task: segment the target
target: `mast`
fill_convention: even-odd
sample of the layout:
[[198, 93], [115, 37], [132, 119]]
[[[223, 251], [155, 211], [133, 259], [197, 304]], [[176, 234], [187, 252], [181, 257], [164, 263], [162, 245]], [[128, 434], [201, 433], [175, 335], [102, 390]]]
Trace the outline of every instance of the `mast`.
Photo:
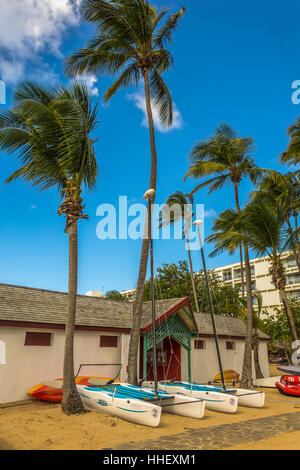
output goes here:
[[151, 287], [152, 309], [152, 314], [153, 336], [153, 371], [154, 379], [155, 395], [158, 395], [158, 388], [157, 365], [157, 359], [156, 336], [156, 322], [155, 324], [156, 318], [155, 304], [154, 281], [154, 267], [153, 248], [152, 225], [152, 206], [154, 198], [155, 193], [155, 189], [150, 189], [144, 194], [144, 199], [148, 199], [148, 236], [150, 240], [150, 256], [151, 278]]
[[198, 236], [199, 238], [200, 248], [202, 260], [206, 286], [207, 291], [210, 310], [211, 318], [213, 329], [214, 335], [217, 354], [222, 383], [224, 391], [225, 389], [226, 391], [226, 386], [224, 376], [219, 346], [214, 316], [214, 311], [211, 297], [208, 279], [205, 260], [202, 241], [200, 231], [200, 226], [203, 222], [199, 219], [192, 223], [197, 226]]

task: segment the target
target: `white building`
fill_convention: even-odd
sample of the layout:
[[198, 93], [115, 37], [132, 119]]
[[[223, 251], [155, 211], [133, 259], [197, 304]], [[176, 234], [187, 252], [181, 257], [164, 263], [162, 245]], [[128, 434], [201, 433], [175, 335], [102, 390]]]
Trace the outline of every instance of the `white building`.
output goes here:
[[[47, 290], [0, 284], [0, 343], [2, 351], [0, 363], [0, 403], [14, 402], [28, 398], [27, 391], [46, 379], [62, 378], [63, 368], [65, 317], [67, 309], [67, 294]], [[205, 383], [215, 377], [219, 371], [211, 320], [208, 314], [193, 313], [189, 299], [170, 299], [156, 302], [157, 315], [156, 322], [158, 357], [158, 379], [194, 380]], [[130, 302], [118, 301], [97, 297], [79, 295], [77, 299], [77, 311], [75, 333], [74, 352], [75, 374], [81, 364], [98, 364], [94, 366], [84, 366], [80, 372], [80, 376], [95, 376], [116, 377], [121, 366], [120, 379], [126, 381], [129, 338], [134, 310], [134, 304]], [[233, 369], [241, 375], [245, 338], [245, 323], [240, 319], [220, 315], [216, 315], [216, 324], [224, 370]], [[140, 341], [139, 366], [140, 378], [152, 379], [152, 336], [151, 302], [144, 302]], [[267, 349], [268, 336], [260, 332], [259, 355], [261, 369], [265, 377], [269, 376]]]
[[[268, 255], [265, 257], [257, 258], [250, 260], [252, 284], [253, 290], [262, 293], [263, 309], [267, 310], [270, 313], [274, 312], [274, 307], [283, 307], [279, 292], [275, 288], [271, 281], [271, 277], [269, 273], [270, 263]], [[295, 298], [300, 300], [300, 275], [294, 257], [288, 252], [284, 252], [281, 257], [284, 266], [286, 270], [287, 283], [286, 290], [291, 298]], [[234, 263], [213, 269], [214, 272], [217, 273], [225, 284], [229, 284], [233, 286], [241, 286], [241, 268], [240, 263]], [[256, 299], [253, 297], [254, 305]]]

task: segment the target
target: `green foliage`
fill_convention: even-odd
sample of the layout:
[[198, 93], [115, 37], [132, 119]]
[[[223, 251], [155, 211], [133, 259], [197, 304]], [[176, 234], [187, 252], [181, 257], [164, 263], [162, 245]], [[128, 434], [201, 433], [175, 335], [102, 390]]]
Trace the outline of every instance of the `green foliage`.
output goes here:
[[195, 179], [202, 179], [216, 175], [210, 178], [196, 186], [193, 193], [204, 187], [209, 187], [209, 194], [229, 183], [234, 183], [239, 184], [243, 177], [249, 177], [253, 183], [258, 177], [263, 174], [264, 170], [258, 168], [250, 156], [253, 150], [254, 140], [250, 137], [242, 138], [238, 138], [234, 130], [227, 125], [223, 123], [215, 130], [215, 135], [203, 141], [198, 142], [193, 148], [190, 154], [190, 158], [191, 164], [189, 170], [184, 179], [191, 177]]
[[129, 299], [127, 295], [123, 294], [120, 292], [116, 290], [111, 290], [107, 292], [105, 296], [106, 299], [121, 301], [128, 301]]
[[69, 87], [60, 87], [48, 89], [32, 82], [24, 82], [17, 87], [14, 96], [13, 110], [5, 110], [0, 113], [0, 149], [9, 153], [16, 154], [21, 166], [5, 182], [10, 182], [19, 177], [42, 190], [55, 186], [61, 191], [67, 187], [80, 189], [82, 184], [91, 189], [95, 186], [97, 175], [97, 164], [94, 149], [94, 141], [90, 136], [96, 125], [97, 106], [93, 107], [91, 97], [83, 85], [75, 82]]
[[[275, 313], [271, 314], [267, 314], [266, 318], [262, 319], [265, 325], [265, 332], [273, 339], [269, 347], [279, 346], [286, 350], [291, 354], [292, 352], [291, 346], [292, 340], [290, 333], [287, 318], [284, 309], [276, 308]], [[300, 337], [300, 302], [293, 299], [290, 299], [290, 304], [292, 311], [296, 329], [299, 339]]]
[[[191, 278], [189, 269], [186, 261], [179, 261], [178, 265], [174, 263], [170, 264], [165, 263], [157, 269], [157, 274], [155, 278], [155, 298], [158, 300], [172, 298], [182, 298], [188, 296], [195, 309]], [[234, 287], [223, 284], [218, 275], [212, 271], [208, 271], [209, 282], [215, 314], [229, 314], [235, 316], [239, 316], [243, 308], [239, 301], [239, 287]], [[206, 313], [210, 313], [205, 281], [203, 272], [201, 272], [194, 274], [195, 283], [200, 311]], [[151, 281], [147, 280], [145, 284], [144, 300], [151, 300]]]

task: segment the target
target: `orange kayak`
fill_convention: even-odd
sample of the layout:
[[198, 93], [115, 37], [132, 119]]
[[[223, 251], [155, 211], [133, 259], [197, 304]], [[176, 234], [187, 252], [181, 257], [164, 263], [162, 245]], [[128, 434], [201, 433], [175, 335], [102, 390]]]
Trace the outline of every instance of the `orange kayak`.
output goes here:
[[[62, 388], [55, 388], [42, 384], [38, 384], [27, 392], [28, 395], [32, 397], [40, 400], [53, 402], [60, 403], [62, 399]], [[74, 383], [82, 385], [87, 385], [90, 379], [103, 379], [108, 381], [112, 378], [96, 377], [88, 376], [90, 377], [76, 377]], [[59, 377], [58, 381], [62, 381], [63, 379]], [[115, 382], [119, 382], [116, 379]]]

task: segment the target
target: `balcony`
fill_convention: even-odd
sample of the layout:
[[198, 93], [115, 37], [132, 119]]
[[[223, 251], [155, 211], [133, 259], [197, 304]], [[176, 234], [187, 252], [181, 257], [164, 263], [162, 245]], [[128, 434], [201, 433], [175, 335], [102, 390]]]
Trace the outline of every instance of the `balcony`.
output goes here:
[[[256, 289], [256, 281], [252, 281], [251, 283], [251, 287], [252, 291], [255, 291]], [[238, 286], [240, 288], [240, 292], [242, 292], [242, 286], [239, 282], [238, 284], [235, 285]], [[246, 292], [246, 283], [244, 283], [244, 288]]]
[[[241, 279], [241, 269], [237, 269], [239, 270], [234, 270], [234, 278], [235, 280], [240, 279]], [[250, 269], [251, 277], [254, 277], [255, 275], [255, 270], [254, 266], [251, 266]], [[246, 277], [246, 273], [245, 269], [243, 270], [244, 278]]]

